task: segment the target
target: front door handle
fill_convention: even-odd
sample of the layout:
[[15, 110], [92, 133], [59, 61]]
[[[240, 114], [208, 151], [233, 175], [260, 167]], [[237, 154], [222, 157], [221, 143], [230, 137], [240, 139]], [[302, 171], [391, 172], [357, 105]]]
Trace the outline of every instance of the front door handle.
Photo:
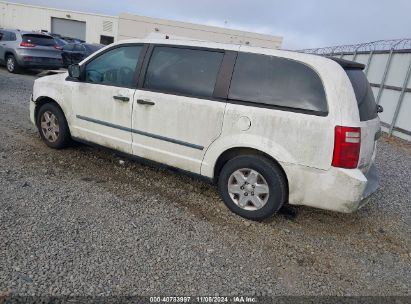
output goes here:
[[139, 99], [137, 101], [138, 104], [146, 105], [150, 105], [151, 106], [155, 105], [155, 103], [151, 101], [147, 100]]
[[112, 97], [116, 100], [119, 100], [124, 102], [128, 102], [129, 101], [129, 97], [121, 96], [114, 96]]

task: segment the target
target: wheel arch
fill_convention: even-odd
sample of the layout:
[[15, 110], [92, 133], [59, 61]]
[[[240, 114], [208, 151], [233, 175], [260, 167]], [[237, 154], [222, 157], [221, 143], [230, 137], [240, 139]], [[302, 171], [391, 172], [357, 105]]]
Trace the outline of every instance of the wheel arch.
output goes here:
[[37, 126], [37, 118], [39, 109], [45, 104], [50, 103], [52, 103], [56, 105], [62, 112], [67, 120], [67, 118], [66, 114], [62, 108], [57, 101], [50, 97], [46, 96], [39, 96], [35, 101], [36, 106], [35, 109], [34, 114], [34, 118]]
[[4, 53], [4, 58], [3, 58], [5, 62], [7, 58], [7, 56], [11, 55], [15, 56], [15, 55], [12, 51], [8, 50]]
[[282, 173], [282, 174], [286, 183], [287, 196], [289, 189], [289, 184], [286, 172], [279, 162], [274, 158], [268, 154], [260, 150], [252, 148], [246, 147], [234, 147], [224, 151], [217, 159], [214, 166], [214, 171], [213, 178], [215, 182], [217, 182], [222, 168], [229, 160], [235, 157], [243, 155], [257, 155], [265, 157], [276, 165]]

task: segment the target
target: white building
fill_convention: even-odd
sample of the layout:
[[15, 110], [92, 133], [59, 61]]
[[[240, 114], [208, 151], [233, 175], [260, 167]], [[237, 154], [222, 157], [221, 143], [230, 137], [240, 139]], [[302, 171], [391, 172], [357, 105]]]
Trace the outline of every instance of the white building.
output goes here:
[[209, 41], [242, 44], [246, 44], [271, 48], [277, 48], [281, 47], [282, 41], [282, 37], [268, 35], [203, 25], [125, 14], [121, 14], [119, 17], [73, 11], [0, 1], [0, 28], [11, 28], [15, 29], [51, 32], [74, 38], [78, 38], [86, 41], [90, 43], [97, 43], [108, 44], [114, 41], [131, 38], [144, 38], [153, 33], [161, 34], [165, 36], [178, 37], [183, 37]]
[[62, 35], [81, 39], [93, 43], [99, 43], [105, 40], [114, 41], [117, 36], [118, 17], [93, 14], [57, 9], [21, 4], [0, 1], [0, 27], [24, 30], [42, 31], [54, 32]]

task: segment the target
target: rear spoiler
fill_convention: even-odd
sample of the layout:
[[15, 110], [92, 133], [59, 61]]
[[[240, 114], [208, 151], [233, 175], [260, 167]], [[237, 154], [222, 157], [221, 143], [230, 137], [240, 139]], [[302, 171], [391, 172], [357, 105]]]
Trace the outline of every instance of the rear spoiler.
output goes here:
[[363, 64], [357, 62], [333, 57], [329, 56], [326, 57], [336, 62], [342, 67], [345, 69], [357, 69], [364, 70], [366, 66]]

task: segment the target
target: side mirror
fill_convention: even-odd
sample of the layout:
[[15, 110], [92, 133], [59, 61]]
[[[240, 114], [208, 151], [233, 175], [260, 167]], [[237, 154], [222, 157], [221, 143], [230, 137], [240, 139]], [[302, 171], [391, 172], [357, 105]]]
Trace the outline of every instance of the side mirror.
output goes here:
[[73, 78], [78, 78], [76, 79], [80, 78], [81, 72], [79, 64], [73, 64], [68, 67], [68, 72], [69, 76]]
[[377, 105], [377, 113], [382, 113], [384, 110], [382, 106], [381, 105]]

